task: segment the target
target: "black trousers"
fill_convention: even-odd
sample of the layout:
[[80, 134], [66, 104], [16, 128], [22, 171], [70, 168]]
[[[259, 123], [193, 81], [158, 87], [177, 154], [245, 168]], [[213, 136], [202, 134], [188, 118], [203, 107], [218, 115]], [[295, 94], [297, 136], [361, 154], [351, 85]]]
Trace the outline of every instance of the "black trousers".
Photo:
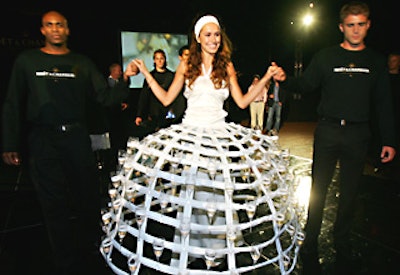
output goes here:
[[76, 270], [83, 267], [84, 258], [95, 250], [95, 243], [100, 241], [100, 207], [99, 182], [88, 131], [80, 126], [65, 132], [43, 127], [34, 127], [29, 135], [30, 174], [37, 193], [38, 199], [42, 207], [44, 219], [58, 274], [77, 274]]
[[370, 137], [370, 129], [368, 123], [348, 124], [341, 126], [339, 122], [325, 121], [319, 121], [316, 128], [314, 135], [312, 174], [312, 183], [306, 228], [306, 239], [305, 246], [312, 251], [317, 251], [318, 243], [318, 237], [320, 233], [324, 207], [328, 188], [332, 181], [336, 166], [338, 161], [339, 167], [339, 177], [340, 185], [339, 190], [340, 194], [336, 219], [334, 226], [334, 242], [336, 249], [348, 247], [349, 236], [351, 228], [357, 194], [367, 155]]

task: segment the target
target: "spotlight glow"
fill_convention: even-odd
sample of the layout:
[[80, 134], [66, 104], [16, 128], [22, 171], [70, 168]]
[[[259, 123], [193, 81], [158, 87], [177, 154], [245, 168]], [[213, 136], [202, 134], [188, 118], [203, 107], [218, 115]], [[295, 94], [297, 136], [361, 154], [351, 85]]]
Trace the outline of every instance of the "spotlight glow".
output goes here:
[[308, 14], [304, 16], [303, 19], [303, 24], [306, 26], [308, 26], [312, 24], [313, 22], [313, 16], [309, 14]]

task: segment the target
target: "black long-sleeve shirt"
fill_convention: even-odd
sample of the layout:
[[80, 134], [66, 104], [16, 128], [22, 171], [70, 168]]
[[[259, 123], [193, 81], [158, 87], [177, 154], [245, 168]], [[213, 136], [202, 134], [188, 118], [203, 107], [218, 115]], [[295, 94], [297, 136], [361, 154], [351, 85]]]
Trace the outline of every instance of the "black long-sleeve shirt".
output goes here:
[[26, 121], [32, 124], [49, 125], [56, 125], [74, 123], [86, 124], [86, 109], [88, 96], [94, 98], [99, 102], [106, 106], [120, 101], [128, 96], [130, 91], [126, 83], [121, 82], [113, 88], [109, 88], [104, 77], [89, 58], [83, 55], [72, 52], [61, 55], [46, 54], [39, 49], [33, 49], [21, 53], [17, 58], [12, 69], [7, 95], [4, 103], [2, 123], [3, 145], [3, 151], [10, 152], [19, 152], [21, 133], [21, 122]]
[[354, 122], [366, 122], [371, 120], [371, 104], [375, 105], [377, 112], [379, 126], [383, 144], [394, 147], [395, 142], [394, 119], [391, 90], [388, 71], [386, 65], [386, 57], [368, 47], [360, 51], [351, 51], [344, 49], [338, 44], [320, 51], [315, 55], [301, 77], [295, 78], [289, 78], [281, 84], [290, 91], [294, 91], [302, 93], [307, 92], [321, 92], [321, 97], [317, 111], [319, 116], [340, 119], [344, 119]]

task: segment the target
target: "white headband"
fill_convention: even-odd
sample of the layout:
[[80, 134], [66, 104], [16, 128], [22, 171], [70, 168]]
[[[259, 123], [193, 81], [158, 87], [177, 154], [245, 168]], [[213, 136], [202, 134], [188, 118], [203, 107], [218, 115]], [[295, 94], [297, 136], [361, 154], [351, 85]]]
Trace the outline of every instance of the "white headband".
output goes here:
[[196, 38], [198, 38], [201, 30], [204, 26], [205, 25], [209, 23], [214, 23], [219, 26], [220, 26], [218, 21], [216, 17], [209, 15], [208, 15], [201, 17], [196, 23], [194, 28], [194, 32], [196, 36]]

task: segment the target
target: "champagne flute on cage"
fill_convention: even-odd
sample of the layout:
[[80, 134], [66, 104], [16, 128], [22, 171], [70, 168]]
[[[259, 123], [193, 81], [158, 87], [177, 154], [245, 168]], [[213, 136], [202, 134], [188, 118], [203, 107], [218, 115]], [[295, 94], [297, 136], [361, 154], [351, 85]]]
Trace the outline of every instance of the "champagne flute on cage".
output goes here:
[[153, 245], [153, 251], [157, 259], [157, 261], [159, 261], [164, 249], [165, 245], [165, 238], [163, 237], [158, 238], [160, 239], [155, 239], [153, 242], [152, 247]]
[[230, 179], [226, 179], [224, 180], [225, 182], [225, 190], [228, 195], [229, 199], [232, 200], [234, 191], [234, 183], [229, 180]]
[[183, 242], [186, 239], [190, 232], [190, 218], [186, 217], [183, 217], [181, 220], [181, 222], [179, 228], [182, 238]]
[[283, 160], [288, 161], [290, 160], [290, 150], [287, 148], [283, 148], [285, 149], [282, 149], [280, 156]]
[[118, 165], [117, 170], [123, 169], [122, 168], [125, 162], [126, 158], [126, 151], [122, 149], [119, 149], [118, 152]]
[[233, 243], [236, 239], [237, 237], [236, 228], [233, 226], [229, 226], [231, 227], [228, 227], [226, 234], [226, 238], [231, 242]]
[[127, 153], [131, 155], [134, 153], [135, 153], [136, 149], [135, 149], [136, 147], [139, 143], [139, 138], [135, 137], [129, 137], [127, 141]]
[[[241, 169], [240, 172], [243, 184], [244, 183], [248, 183], [250, 182], [251, 168], [249, 167], [245, 167]], [[246, 164], [246, 162], [244, 158], [243, 160], [242, 158], [241, 163]]]
[[128, 266], [131, 273], [132, 274], [134, 274], [138, 266], [138, 262], [137, 257], [136, 255], [133, 255], [129, 257], [128, 262]]
[[194, 177], [192, 173], [188, 173], [190, 174], [187, 174], [185, 179], [186, 197], [187, 199], [191, 199], [193, 197], [195, 186], [195, 181]]
[[215, 162], [215, 160], [211, 159], [208, 164], [208, 172], [211, 179], [212, 180], [214, 181], [216, 176], [217, 166]]
[[127, 233], [128, 225], [124, 224], [120, 224], [122, 225], [119, 225], [118, 232], [118, 234], [121, 244], [123, 240]]
[[160, 203], [160, 206], [163, 211], [167, 206], [169, 202], [168, 199], [168, 195], [165, 193], [161, 192], [160, 195], [159, 199]]
[[127, 183], [126, 185], [125, 196], [127, 200], [133, 203], [134, 203], [135, 199], [136, 189], [135, 183]]
[[102, 251], [106, 254], [108, 254], [111, 250], [112, 242], [110, 238], [108, 237], [104, 239], [101, 244]]
[[210, 198], [207, 200], [206, 209], [208, 220], [210, 225], [213, 224], [215, 215], [216, 213], [216, 203], [214, 199], [215, 198]]
[[256, 246], [259, 244], [255, 243], [253, 243], [252, 242], [251, 247], [250, 253], [253, 260], [253, 264], [256, 264], [259, 259], [261, 255], [261, 249]]
[[111, 212], [107, 212], [102, 215], [102, 219], [103, 223], [102, 228], [103, 231], [108, 234], [112, 225], [111, 220], [112, 222], [112, 216]]
[[204, 258], [205, 256], [205, 262], [207, 266], [208, 271], [212, 266], [214, 263], [216, 257], [216, 253], [215, 250], [211, 249], [207, 249], [205, 252]]
[[144, 207], [141, 206], [137, 208], [135, 212], [136, 222], [138, 226], [138, 228], [139, 230], [144, 221], [145, 217], [145, 212], [146, 212], [144, 208]]
[[110, 188], [108, 191], [109, 196], [111, 200], [112, 201], [113, 201], [117, 198], [118, 192], [116, 188]]
[[[256, 205], [254, 201], [249, 201], [251, 202], [246, 202], [246, 213], [248, 217], [250, 222], [252, 222], [254, 216], [256, 211]], [[252, 224], [250, 227], [250, 233], [252, 230]]]
[[115, 175], [115, 172], [111, 172], [113, 173], [110, 173], [110, 176], [113, 187], [116, 189], [121, 185], [121, 175]]
[[147, 161], [149, 157], [147, 156], [149, 155], [143, 154], [141, 156], [141, 164], [144, 165]]

